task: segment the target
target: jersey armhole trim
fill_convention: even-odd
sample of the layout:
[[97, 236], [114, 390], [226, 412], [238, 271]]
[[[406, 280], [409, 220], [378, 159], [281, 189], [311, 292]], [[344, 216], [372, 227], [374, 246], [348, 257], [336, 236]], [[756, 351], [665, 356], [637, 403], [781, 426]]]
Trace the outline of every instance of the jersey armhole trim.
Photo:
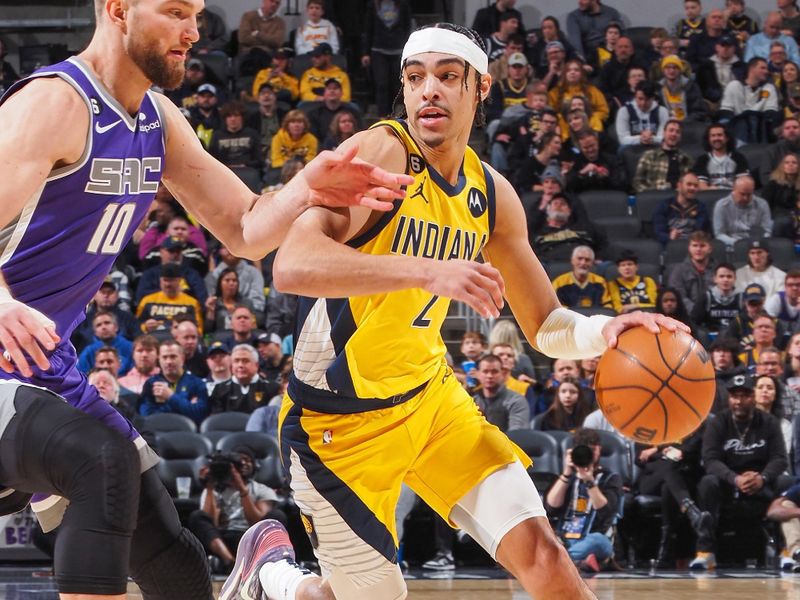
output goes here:
[[161, 123], [162, 144], [163, 146], [164, 156], [166, 156], [168, 132], [167, 130], [168, 124], [162, 107], [156, 95], [151, 92], [149, 89], [146, 94], [155, 108], [156, 112]]
[[496, 214], [496, 200], [494, 180], [485, 163], [481, 160], [481, 165], [484, 173], [486, 186], [488, 221], [489, 235], [493, 232], [495, 226]]

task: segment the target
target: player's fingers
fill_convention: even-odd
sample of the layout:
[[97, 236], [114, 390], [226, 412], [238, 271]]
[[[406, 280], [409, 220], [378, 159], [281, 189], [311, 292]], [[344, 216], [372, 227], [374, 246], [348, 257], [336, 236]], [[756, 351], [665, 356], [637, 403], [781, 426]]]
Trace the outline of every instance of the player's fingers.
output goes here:
[[471, 304], [484, 318], [490, 318], [499, 316], [499, 311], [492, 301], [491, 295], [486, 290], [476, 283], [471, 283], [466, 286], [465, 290], [473, 301]]
[[47, 350], [53, 350], [55, 346], [50, 333], [42, 323], [47, 323], [52, 324], [52, 321], [42, 319], [31, 313], [26, 313], [20, 317], [20, 322], [25, 329], [28, 336], [24, 340], [20, 339], [20, 342], [23, 348], [34, 361], [39, 368], [44, 370], [48, 369], [50, 365], [49, 360], [43, 352], [43, 348]]
[[499, 270], [494, 267], [491, 263], [487, 262], [480, 266], [481, 272], [495, 280], [499, 286], [500, 292], [503, 296], [505, 293], [505, 284], [502, 275]]
[[0, 353], [0, 368], [7, 373], [14, 373], [15, 369], [14, 365], [6, 358], [6, 354], [4, 351]]
[[392, 202], [381, 200], [367, 196], [363, 196], [358, 200], [358, 205], [374, 210], [384, 212], [390, 211], [394, 206]]
[[375, 186], [366, 191], [363, 195], [370, 197], [388, 200], [403, 199], [406, 193], [405, 190], [383, 186]]
[[403, 173], [395, 173], [389, 172], [380, 167], [373, 167], [370, 173], [370, 183], [393, 188], [397, 188], [410, 185], [414, 183], [414, 177]]
[[358, 152], [359, 148], [358, 144], [354, 144], [346, 148], [338, 149], [333, 153], [334, 159], [343, 164], [344, 163], [351, 162], [356, 156]]
[[501, 309], [504, 305], [503, 294], [501, 286], [502, 286], [502, 278], [498, 283], [498, 280], [491, 277], [480, 274], [477, 274], [476, 283], [490, 294], [491, 301], [496, 308]]
[[61, 338], [55, 333], [55, 324], [50, 320], [40, 314], [32, 313], [27, 313], [21, 317], [20, 320], [29, 332], [44, 349], [49, 350], [54, 350], [56, 342]]
[[0, 344], [4, 349], [4, 354], [6, 359], [14, 363], [22, 375], [28, 377], [32, 376], [32, 372], [28, 363], [15, 338], [15, 334], [7, 329], [0, 333]]

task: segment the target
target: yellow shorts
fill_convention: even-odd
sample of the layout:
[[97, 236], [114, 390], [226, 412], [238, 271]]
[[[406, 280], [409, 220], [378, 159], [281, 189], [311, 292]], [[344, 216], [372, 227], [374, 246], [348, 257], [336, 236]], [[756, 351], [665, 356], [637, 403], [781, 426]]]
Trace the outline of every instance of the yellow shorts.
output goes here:
[[[287, 395], [281, 408], [279, 430], [284, 466], [289, 470], [296, 499], [304, 515], [306, 528], [316, 549], [327, 540], [315, 536], [328, 524], [340, 518], [354, 534], [391, 562], [395, 559], [397, 544], [395, 509], [403, 481], [447, 521], [457, 502], [469, 491], [493, 472], [518, 459], [527, 467], [531, 460], [496, 427], [488, 423], [447, 366], [443, 367], [417, 396], [395, 407], [354, 414], [329, 414], [310, 411], [301, 407]], [[327, 541], [333, 545], [346, 542], [329, 536]], [[317, 552], [324, 572], [326, 562]]]

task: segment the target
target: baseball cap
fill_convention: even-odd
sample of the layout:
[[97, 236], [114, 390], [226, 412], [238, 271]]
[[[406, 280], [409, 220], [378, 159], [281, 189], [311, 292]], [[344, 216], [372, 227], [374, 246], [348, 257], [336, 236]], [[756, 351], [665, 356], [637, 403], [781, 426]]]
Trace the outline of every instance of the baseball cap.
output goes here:
[[516, 65], [528, 66], [528, 61], [524, 54], [516, 52], [511, 54], [508, 60], [508, 66]]
[[169, 236], [163, 239], [161, 244], [161, 248], [172, 251], [173, 250], [181, 250], [185, 248], [184, 242], [178, 238], [173, 236]]
[[197, 93], [200, 94], [205, 93], [209, 93], [215, 96], [217, 95], [217, 91], [214, 85], [208, 83], [204, 83], [198, 87]]
[[225, 342], [219, 340], [212, 343], [209, 347], [207, 352], [207, 356], [211, 356], [212, 354], [221, 352], [225, 354], [230, 354], [230, 350], [228, 346]]
[[275, 333], [262, 333], [257, 337], [256, 342], [258, 344], [264, 344], [273, 343], [281, 345], [282, 341], [280, 336]]
[[545, 49], [546, 52], [550, 50], [551, 49], [565, 50], [565, 49], [564, 45], [559, 41], [556, 40], [549, 42], [546, 44]]
[[724, 34], [717, 40], [716, 44], [724, 46], [736, 46], [737, 42], [733, 36], [728, 34]]
[[186, 66], [187, 69], [197, 69], [204, 70], [204, 63], [200, 60], [196, 58], [192, 58], [187, 61]]
[[311, 52], [311, 56], [331, 55], [333, 54], [332, 47], [327, 42], [322, 42], [315, 47]]
[[114, 289], [115, 290], [117, 290], [117, 286], [115, 282], [113, 280], [109, 274], [108, 276], [106, 276], [101, 284], [100, 288], [106, 287], [110, 287]]
[[755, 249], [760, 249], [764, 250], [768, 252], [768, 249], [762, 240], [756, 239], [752, 239], [748, 245], [748, 251]]
[[743, 293], [743, 298], [745, 302], [753, 301], [758, 300], [764, 300], [766, 296], [765, 289], [761, 285], [754, 283], [750, 283], [745, 289]]
[[678, 56], [674, 55], [670, 55], [665, 57], [661, 61], [661, 67], [662, 69], [669, 65], [675, 66], [682, 70], [683, 64], [681, 60]]
[[754, 382], [752, 377], [747, 374], [737, 374], [728, 381], [725, 388], [729, 391], [732, 391], [736, 389], [745, 389], [750, 391], [754, 391]]
[[329, 85], [334, 84], [340, 88], [341, 89], [342, 88], [342, 84], [341, 83], [338, 79], [334, 78], [329, 78], [325, 81], [325, 85], [326, 87]]
[[547, 166], [542, 174], [541, 179], [543, 181], [546, 179], [554, 179], [561, 185], [562, 189], [564, 185], [564, 181], [559, 167], [552, 164]]
[[615, 261], [616, 264], [626, 261], [631, 261], [638, 264], [638, 257], [635, 252], [631, 250], [626, 248], [621, 251]]
[[162, 278], [175, 279], [182, 277], [180, 264], [175, 263], [166, 263], [161, 265], [161, 270], [160, 275]]
[[285, 47], [281, 47], [274, 53], [274, 58], [290, 59], [293, 55], [293, 49]]

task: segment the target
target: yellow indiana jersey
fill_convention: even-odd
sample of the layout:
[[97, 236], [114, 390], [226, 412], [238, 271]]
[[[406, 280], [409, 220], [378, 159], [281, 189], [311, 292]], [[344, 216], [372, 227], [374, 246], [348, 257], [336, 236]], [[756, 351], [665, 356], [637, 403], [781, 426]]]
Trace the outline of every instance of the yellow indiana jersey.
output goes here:
[[[294, 380], [302, 383], [307, 391], [331, 399], [331, 411], [336, 411], [334, 405], [344, 406], [347, 399], [391, 399], [410, 391], [430, 380], [441, 366], [446, 350], [439, 331], [449, 308], [449, 299], [437, 297], [422, 289], [415, 288], [387, 293], [341, 299], [301, 298], [299, 302], [294, 361]], [[440, 260], [458, 259], [475, 260], [487, 242], [494, 224], [495, 209], [494, 186], [491, 176], [474, 151], [467, 147], [457, 182], [453, 187], [426, 161], [403, 120], [377, 122], [373, 127], [388, 127], [404, 145], [407, 156], [407, 172], [416, 180], [407, 188], [405, 199], [395, 201], [394, 208], [382, 216], [373, 227], [347, 243], [363, 253], [377, 255], [398, 254]]]
[[624, 305], [635, 305], [639, 308], [654, 308], [657, 297], [657, 287], [653, 279], [649, 277], [642, 277], [637, 275], [632, 282], [627, 282], [621, 278], [617, 278], [608, 282], [609, 291], [615, 312], [621, 312]]

